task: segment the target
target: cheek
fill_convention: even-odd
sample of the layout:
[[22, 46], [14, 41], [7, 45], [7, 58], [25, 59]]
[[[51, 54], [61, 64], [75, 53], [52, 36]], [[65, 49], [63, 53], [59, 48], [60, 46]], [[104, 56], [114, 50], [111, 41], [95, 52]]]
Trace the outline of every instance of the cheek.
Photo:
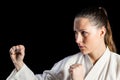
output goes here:
[[92, 35], [88, 37], [87, 36], [86, 43], [85, 42], [86, 46], [90, 48], [98, 46], [98, 43], [101, 43], [99, 41], [99, 37], [96, 35]]

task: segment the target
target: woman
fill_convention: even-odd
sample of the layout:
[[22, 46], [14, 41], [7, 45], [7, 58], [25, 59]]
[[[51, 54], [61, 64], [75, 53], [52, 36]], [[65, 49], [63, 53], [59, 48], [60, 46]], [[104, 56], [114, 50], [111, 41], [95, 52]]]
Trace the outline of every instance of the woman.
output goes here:
[[18, 45], [11, 47], [10, 51], [10, 55], [13, 62], [15, 66], [15, 68], [11, 74], [7, 79], [8, 80], [51, 80], [94, 80], [120, 80], [120, 54], [119, 56], [116, 52], [116, 48], [114, 42], [112, 38], [112, 33], [109, 22], [106, 10], [102, 7], [91, 7], [83, 9], [75, 18], [74, 21], [74, 28], [76, 43], [77, 43], [80, 50], [81, 51], [73, 55], [71, 55], [61, 60], [54, 65], [51, 70], [47, 70], [42, 73], [44, 74], [35, 74], [27, 67], [23, 61], [25, 53], [25, 49], [24, 45]]

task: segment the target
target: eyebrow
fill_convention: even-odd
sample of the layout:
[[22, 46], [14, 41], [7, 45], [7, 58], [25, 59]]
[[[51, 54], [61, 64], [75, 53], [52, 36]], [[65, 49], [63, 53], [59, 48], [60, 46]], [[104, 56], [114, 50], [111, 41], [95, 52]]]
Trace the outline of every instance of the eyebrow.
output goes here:
[[86, 31], [88, 29], [74, 29], [74, 31]]

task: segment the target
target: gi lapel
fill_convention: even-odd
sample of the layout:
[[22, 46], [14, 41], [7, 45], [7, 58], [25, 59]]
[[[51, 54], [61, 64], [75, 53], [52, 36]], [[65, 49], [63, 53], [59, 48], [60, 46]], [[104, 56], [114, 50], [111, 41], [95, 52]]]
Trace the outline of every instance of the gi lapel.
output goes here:
[[96, 78], [99, 78], [100, 74], [103, 70], [104, 68], [107, 64], [108, 61], [109, 63], [108, 59], [110, 58], [110, 53], [108, 47], [103, 55], [96, 63], [92, 68], [85, 78], [85, 80], [99, 80]]

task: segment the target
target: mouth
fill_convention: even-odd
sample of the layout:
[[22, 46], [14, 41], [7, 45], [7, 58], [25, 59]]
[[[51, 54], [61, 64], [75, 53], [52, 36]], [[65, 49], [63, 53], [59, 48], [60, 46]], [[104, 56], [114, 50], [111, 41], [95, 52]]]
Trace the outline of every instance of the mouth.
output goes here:
[[79, 46], [80, 49], [84, 49], [86, 47], [84, 46]]

